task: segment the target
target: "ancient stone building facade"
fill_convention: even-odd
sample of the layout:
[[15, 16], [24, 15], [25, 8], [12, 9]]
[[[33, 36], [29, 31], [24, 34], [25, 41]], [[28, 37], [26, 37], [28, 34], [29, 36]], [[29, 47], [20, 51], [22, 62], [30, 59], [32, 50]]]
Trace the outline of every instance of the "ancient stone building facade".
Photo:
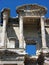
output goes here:
[[47, 8], [39, 5], [37, 4], [28, 4], [26, 5], [25, 5], [17, 7], [16, 11], [18, 15], [19, 16], [14, 17], [10, 17], [10, 9], [6, 8], [1, 11], [1, 17], [0, 32], [0, 64], [4, 65], [5, 63], [5, 65], [10, 64], [8, 65], [12, 64], [10, 65], [14, 64], [19, 65], [24, 65], [24, 56], [29, 53], [26, 52], [26, 45], [36, 45], [36, 54], [34, 57], [32, 54], [31, 58], [38, 58], [39, 53], [42, 51], [45, 53], [48, 53], [49, 52], [48, 48], [49, 50], [49, 18], [46, 18], [45, 15], [47, 12]]

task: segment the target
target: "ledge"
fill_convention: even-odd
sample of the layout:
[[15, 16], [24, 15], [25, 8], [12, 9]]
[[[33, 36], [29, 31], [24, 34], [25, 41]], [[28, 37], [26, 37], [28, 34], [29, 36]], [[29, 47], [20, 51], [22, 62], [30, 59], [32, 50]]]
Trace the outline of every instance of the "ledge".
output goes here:
[[21, 61], [0, 61], [0, 64], [22, 64], [23, 62], [24, 61], [19, 62]]

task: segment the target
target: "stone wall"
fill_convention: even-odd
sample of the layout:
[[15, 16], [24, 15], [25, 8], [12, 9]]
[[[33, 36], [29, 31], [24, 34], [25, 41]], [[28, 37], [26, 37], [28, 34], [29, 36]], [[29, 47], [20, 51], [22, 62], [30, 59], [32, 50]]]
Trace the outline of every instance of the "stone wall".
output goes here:
[[[38, 30], [35, 24], [34, 26], [32, 25], [25, 25], [23, 29], [24, 39], [25, 42], [25, 39], [31, 39], [35, 41], [36, 42], [38, 43], [36, 45], [38, 50], [39, 49], [41, 48], [41, 39], [38, 33]], [[12, 26], [13, 24], [12, 23], [11, 21], [11, 23], [12, 25], [9, 25], [11, 26], [7, 26], [7, 47], [8, 45], [9, 44], [10, 47], [10, 43], [8, 43], [9, 42], [10, 38], [15, 38], [16, 40], [16, 42], [20, 39], [19, 34], [20, 36], [19, 30], [19, 26], [13, 26]], [[18, 44], [17, 42], [16, 46]]]
[[[19, 27], [16, 26], [17, 27], [9, 26], [9, 27], [7, 27], [7, 46], [9, 47], [9, 46], [11, 46], [12, 44], [10, 45], [10, 40], [12, 40], [15, 41], [15, 44], [16, 46], [15, 46], [17, 48], [19, 44]], [[14, 40], [13, 39], [14, 39]], [[9, 42], [9, 43], [8, 43]], [[9, 45], [8, 45], [9, 44]]]

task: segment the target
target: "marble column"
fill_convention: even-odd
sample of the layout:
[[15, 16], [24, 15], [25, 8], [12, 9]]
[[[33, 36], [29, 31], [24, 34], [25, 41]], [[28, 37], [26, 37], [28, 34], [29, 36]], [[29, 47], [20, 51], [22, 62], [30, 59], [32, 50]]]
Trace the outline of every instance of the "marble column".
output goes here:
[[46, 39], [45, 30], [44, 21], [44, 17], [41, 16], [41, 31], [42, 43], [42, 48], [46, 48], [47, 47], [46, 44]]
[[23, 17], [21, 16], [19, 16], [19, 24], [20, 34], [20, 38], [19, 42], [20, 40], [19, 44], [19, 48], [24, 48], [24, 42], [23, 31]]
[[6, 47], [6, 39], [5, 41], [6, 37], [6, 24], [8, 20], [8, 12], [4, 11], [3, 14], [3, 24], [2, 35], [2, 46], [5, 47]]

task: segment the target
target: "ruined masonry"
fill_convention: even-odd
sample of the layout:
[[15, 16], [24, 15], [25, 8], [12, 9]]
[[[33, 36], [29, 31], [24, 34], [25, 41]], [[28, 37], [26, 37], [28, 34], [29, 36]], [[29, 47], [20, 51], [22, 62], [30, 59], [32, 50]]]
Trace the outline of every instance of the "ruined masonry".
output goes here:
[[10, 9], [9, 8], [5, 8], [1, 11], [1, 15], [0, 20], [1, 20], [0, 27], [0, 65], [26, 65], [24, 64], [25, 56], [25, 55], [29, 55], [27, 51], [26, 53], [26, 46], [29, 45], [35, 45], [36, 47], [36, 53], [34, 56], [33, 53], [30, 57], [30, 58], [34, 58], [37, 59], [41, 51], [45, 54], [48, 53], [49, 53], [49, 18], [46, 18], [45, 15], [47, 12], [47, 8], [39, 5], [37, 4], [25, 4], [27, 5], [18, 6], [16, 9], [16, 13], [19, 15], [15, 17], [10, 17]]

